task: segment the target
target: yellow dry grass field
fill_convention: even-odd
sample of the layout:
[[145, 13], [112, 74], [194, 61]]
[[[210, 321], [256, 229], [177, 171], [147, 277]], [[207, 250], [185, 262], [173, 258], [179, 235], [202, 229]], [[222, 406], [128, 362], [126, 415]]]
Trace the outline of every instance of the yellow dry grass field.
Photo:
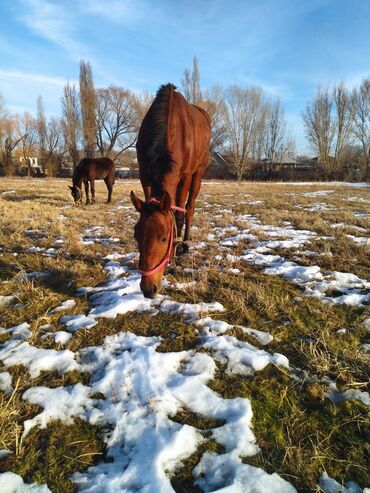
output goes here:
[[[113, 204], [105, 204], [107, 193], [104, 182], [97, 182], [97, 203], [74, 207], [67, 180], [0, 178], [0, 472], [18, 473], [25, 483], [46, 484], [51, 492], [82, 491], [100, 478], [99, 471], [109, 471], [124, 491], [146, 491], [144, 474], [124, 490], [127, 470], [145, 462], [160, 486], [167, 482], [174, 492], [216, 491], [232, 484], [231, 472], [237, 474], [242, 484], [258, 470], [267, 475], [276, 474], [298, 492], [322, 491], [322, 479], [327, 474], [341, 485], [355, 480], [361, 489], [369, 485], [369, 368], [370, 188], [341, 184], [245, 183], [205, 181], [198, 198], [189, 253], [175, 258], [168, 268], [159, 304], [138, 297], [134, 232], [133, 228], [138, 216], [129, 199], [130, 190], [142, 197], [139, 181], [118, 180], [113, 191]], [[226, 408], [235, 405], [251, 407], [251, 423], [245, 418], [233, 429], [232, 412], [218, 413], [207, 402], [216, 401]], [[192, 438], [195, 445], [166, 461], [178, 432]], [[226, 468], [224, 478], [212, 489], [205, 464]], [[185, 383], [205, 398], [196, 405], [174, 388], [174, 380], [185, 394]], [[152, 441], [146, 442], [142, 432], [155, 422]], [[148, 383], [139, 372], [145, 350]], [[250, 447], [235, 444], [244, 433]], [[108, 368], [115, 377], [107, 386]], [[237, 461], [227, 474], [232, 458]], [[132, 385], [130, 393], [122, 387]], [[134, 432], [137, 419], [137, 440]]]

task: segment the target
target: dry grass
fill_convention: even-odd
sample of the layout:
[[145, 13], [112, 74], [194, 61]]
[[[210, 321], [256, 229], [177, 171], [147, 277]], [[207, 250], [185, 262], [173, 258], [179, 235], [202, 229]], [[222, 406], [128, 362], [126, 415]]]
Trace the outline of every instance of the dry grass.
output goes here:
[[[164, 293], [179, 301], [191, 303], [216, 300], [224, 304], [226, 311], [215, 316], [232, 324], [247, 326], [269, 332], [275, 337], [266, 350], [285, 354], [298, 375], [308, 375], [315, 378], [299, 384], [287, 374], [270, 367], [250, 378], [229, 375], [220, 367], [210, 387], [226, 398], [239, 396], [251, 399], [254, 416], [254, 431], [262, 453], [246, 461], [270, 472], [276, 471], [295, 485], [299, 491], [313, 491], [323, 469], [337, 479], [354, 479], [365, 486], [369, 451], [365, 436], [368, 431], [368, 410], [355, 400], [335, 407], [323, 395], [326, 389], [323, 379], [329, 377], [336, 381], [340, 389], [366, 389], [368, 382], [368, 360], [360, 346], [368, 338], [362, 323], [368, 312], [364, 309], [324, 304], [314, 298], [304, 298], [298, 287], [280, 278], [263, 274], [260, 268], [240, 262], [227, 262], [215, 240], [206, 247], [172, 261], [167, 278], [171, 283], [195, 281], [188, 289], [167, 288]], [[142, 196], [138, 182], [119, 181], [115, 187], [112, 205], [105, 205], [106, 191], [104, 184], [97, 185], [97, 205], [73, 207], [66, 180], [0, 179], [0, 295], [15, 295], [19, 306], [0, 310], [0, 325], [7, 328], [28, 321], [31, 325], [32, 336], [29, 341], [39, 347], [61, 349], [52, 339], [44, 339], [42, 325], [49, 324], [51, 332], [61, 329], [60, 315], [88, 313], [89, 307], [86, 297], [76, 298], [76, 288], [97, 285], [106, 279], [103, 257], [112, 252], [127, 253], [137, 250], [133, 238], [133, 226], [137, 216], [130, 206], [129, 193], [131, 189]], [[304, 248], [324, 255], [314, 257], [287, 250], [278, 253], [303, 265], [319, 265], [323, 269], [351, 272], [363, 278], [370, 277], [369, 249], [354, 243], [347, 235], [368, 236], [352, 226], [369, 229], [369, 218], [356, 216], [359, 212], [370, 214], [368, 189], [340, 187], [326, 196], [311, 196], [305, 194], [334, 187], [319, 185], [302, 186], [291, 184], [205, 182], [199, 197], [192, 243], [204, 240], [215, 228], [233, 225], [248, 228], [248, 221], [234, 221], [237, 214], [253, 214], [262, 224], [279, 225], [288, 220], [295, 228], [308, 229], [331, 239], [316, 239]], [[17, 471], [28, 481], [47, 482], [52, 491], [74, 491], [68, 477], [75, 471], [84, 469], [104, 454], [101, 438], [103, 430], [78, 420], [70, 427], [53, 422], [46, 430], [36, 430], [21, 444], [22, 422], [38, 413], [37, 409], [21, 399], [25, 389], [35, 385], [57, 386], [89, 381], [89, 375], [73, 373], [62, 376], [49, 372], [31, 380], [25, 368], [14, 367], [7, 370], [12, 374], [14, 391], [7, 395], [0, 393], [0, 447], [14, 452], [0, 463], [1, 470]], [[99, 321], [93, 330], [79, 330], [65, 347], [73, 351], [89, 346], [102, 344], [105, 336], [125, 331], [145, 336], [162, 336], [158, 351], [197, 350], [197, 329], [180, 319], [163, 313], [153, 317], [146, 314], [131, 313], [112, 320]], [[205, 441], [196, 453], [189, 457], [172, 482], [176, 492], [198, 492], [190, 473], [205, 450], [224, 452], [210, 437], [210, 430], [220, 425], [182, 409], [173, 419], [197, 427], [204, 435]], [[83, 245], [80, 240], [84, 230], [92, 226], [104, 226], [104, 236], [118, 238], [118, 243]], [[51, 312], [59, 303], [72, 297], [77, 305], [67, 312]], [[259, 346], [256, 341], [235, 328], [230, 334]], [[26, 273], [49, 272], [49, 277], [38, 280], [27, 279]], [[64, 239], [55, 256], [44, 256], [45, 250], [56, 247], [55, 240]], [[307, 211], [319, 202], [332, 206], [318, 212]], [[231, 251], [236, 256], [251, 245], [242, 242]], [[28, 249], [35, 246], [44, 249], [38, 253], [29, 253]], [[343, 228], [332, 228], [331, 223], [349, 224]], [[230, 267], [239, 269], [239, 274], [228, 271]], [[338, 329], [346, 329], [345, 334], [338, 334]], [[1, 335], [0, 343], [10, 336]], [[14, 194], [1, 194], [14, 189]]]

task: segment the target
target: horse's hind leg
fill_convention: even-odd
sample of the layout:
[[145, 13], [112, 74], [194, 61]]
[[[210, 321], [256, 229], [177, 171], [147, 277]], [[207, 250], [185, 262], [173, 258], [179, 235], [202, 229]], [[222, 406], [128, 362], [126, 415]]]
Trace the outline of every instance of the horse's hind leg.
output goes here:
[[112, 177], [108, 175], [104, 178], [104, 180], [108, 190], [108, 196], [107, 203], [111, 203], [112, 194], [114, 182], [114, 176]]
[[85, 181], [84, 184], [86, 196], [86, 204], [87, 206], [90, 202], [89, 195], [89, 182], [87, 181]]
[[90, 180], [91, 192], [92, 199], [91, 202], [94, 203], [95, 203], [95, 184], [94, 179], [92, 179]]

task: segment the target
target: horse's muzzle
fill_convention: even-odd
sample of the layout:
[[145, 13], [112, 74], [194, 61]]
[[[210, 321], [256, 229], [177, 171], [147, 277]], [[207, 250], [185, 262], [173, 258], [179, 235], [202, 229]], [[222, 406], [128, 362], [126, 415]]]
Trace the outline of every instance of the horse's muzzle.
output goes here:
[[143, 289], [142, 287], [142, 291], [145, 298], [147, 298], [154, 299], [156, 295], [158, 290], [156, 286], [153, 284]]

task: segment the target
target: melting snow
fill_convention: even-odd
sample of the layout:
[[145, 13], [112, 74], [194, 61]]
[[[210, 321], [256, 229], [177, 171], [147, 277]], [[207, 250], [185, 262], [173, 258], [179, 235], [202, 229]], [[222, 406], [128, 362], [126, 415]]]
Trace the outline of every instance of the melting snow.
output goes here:
[[11, 472], [0, 473], [0, 489], [1, 493], [51, 493], [51, 492], [46, 485], [40, 485], [36, 483], [30, 484], [25, 484], [21, 476]]
[[345, 483], [345, 487], [334, 479], [328, 476], [327, 472], [323, 472], [319, 480], [319, 484], [322, 489], [327, 493], [370, 493], [370, 488], [365, 488], [362, 490], [357, 483], [353, 481], [349, 481]]
[[[257, 493], [294, 493], [295, 488], [275, 473], [271, 475], [259, 468], [243, 463], [242, 458], [254, 455], [260, 451], [251, 427], [252, 407], [248, 398], [223, 399], [206, 385], [214, 376], [217, 361], [225, 364], [229, 373], [251, 375], [272, 363], [289, 369], [289, 362], [285, 356], [260, 349], [229, 334], [235, 328], [257, 340], [261, 346], [267, 346], [273, 338], [269, 333], [246, 327], [234, 326], [222, 320], [212, 319], [211, 313], [223, 314], [225, 308], [219, 303], [179, 303], [161, 295], [155, 300], [145, 299], [140, 290], [140, 275], [129, 266], [138, 254], [120, 254], [116, 252], [105, 257], [108, 280], [101, 286], [80, 288], [78, 294], [87, 294], [91, 309], [87, 315], [62, 316], [60, 321], [68, 330], [44, 334], [60, 344], [66, 344], [78, 329], [95, 327], [98, 318], [111, 318], [133, 311], [146, 311], [155, 316], [159, 311], [182, 317], [186, 323], [193, 324], [198, 332], [198, 345], [208, 352], [186, 351], [160, 354], [157, 349], [161, 342], [161, 337], [142, 337], [123, 332], [105, 338], [102, 346], [85, 348], [78, 352], [36, 348], [27, 342], [32, 333], [27, 323], [0, 331], [11, 336], [0, 349], [0, 360], [6, 368], [18, 364], [25, 365], [33, 379], [43, 371], [86, 371], [92, 375], [91, 385], [78, 384], [59, 388], [32, 387], [23, 394], [24, 399], [41, 407], [42, 411], [24, 424], [24, 437], [35, 425], [44, 429], [50, 421], [58, 419], [70, 423], [77, 417], [105, 428], [104, 439], [111, 462], [101, 462], [72, 477], [81, 492], [122, 491], [143, 493], [174, 492], [169, 478], [206, 438], [202, 431], [171, 419], [180, 411], [187, 410], [202, 417], [216, 419], [219, 423], [206, 433], [224, 448], [224, 453], [205, 452], [193, 472], [196, 483], [204, 492]], [[337, 272], [322, 272], [318, 266], [305, 267], [274, 254], [275, 249], [299, 249], [319, 236], [310, 231], [294, 229], [287, 221], [280, 226], [264, 225], [248, 213], [234, 219], [250, 223], [246, 230], [232, 224], [225, 228], [215, 227], [206, 241], [219, 241], [221, 254], [217, 260], [242, 261], [263, 266], [264, 273], [281, 276], [299, 285], [305, 295], [318, 297], [323, 300], [356, 306], [366, 304], [370, 298], [366, 291], [370, 284], [354, 275]], [[0, 492], [27, 491], [47, 493], [46, 485], [24, 485], [22, 478], [12, 473], [0, 474]], [[118, 238], [103, 236], [104, 228], [97, 226], [84, 230], [81, 240], [85, 245], [99, 243], [111, 247], [119, 242]], [[326, 396], [336, 402], [349, 398], [359, 399], [369, 405], [369, 394], [357, 390], [339, 391], [332, 384]], [[357, 492], [355, 483], [348, 483], [345, 489], [328, 489], [341, 486], [324, 473], [319, 482], [324, 491]], [[226, 253], [242, 241], [251, 242], [254, 246], [244, 251], [240, 257]], [[9, 372], [1, 372], [0, 389], [11, 393], [11, 378]], [[75, 300], [68, 300], [55, 308], [56, 312], [72, 308]], [[322, 203], [313, 205], [311, 210], [329, 210], [333, 207]], [[304, 194], [310, 197], [327, 195], [333, 191], [317, 191]], [[192, 282], [174, 284], [177, 289], [187, 289]], [[39, 279], [47, 273], [31, 273], [26, 277]], [[268, 238], [260, 241], [257, 236], [261, 233]], [[208, 245], [202, 241], [196, 247], [203, 248]], [[256, 206], [262, 201], [249, 201]], [[220, 210], [224, 215], [232, 210]], [[191, 273], [195, 269], [183, 269]], [[237, 273], [239, 269], [228, 269]]]

